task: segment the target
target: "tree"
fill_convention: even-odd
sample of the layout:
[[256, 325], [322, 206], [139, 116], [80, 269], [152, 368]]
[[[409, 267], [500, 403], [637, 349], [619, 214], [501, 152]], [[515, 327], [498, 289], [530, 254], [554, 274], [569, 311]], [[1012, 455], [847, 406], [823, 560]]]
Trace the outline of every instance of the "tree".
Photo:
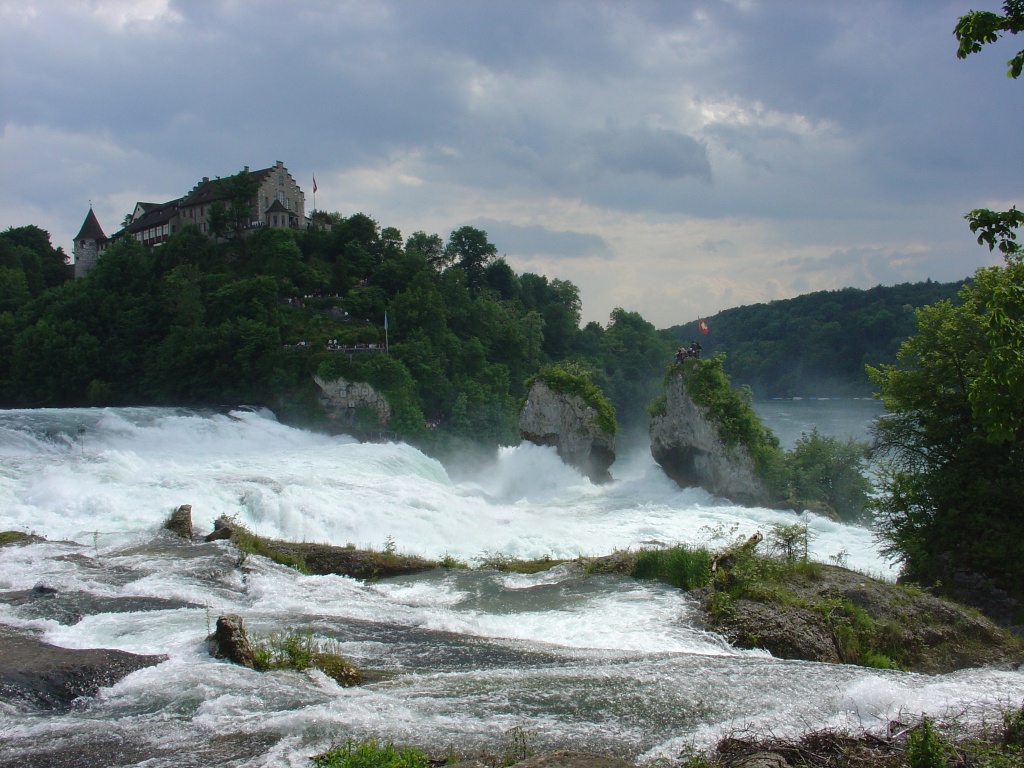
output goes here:
[[242, 232], [249, 224], [253, 217], [253, 201], [259, 189], [259, 184], [249, 171], [245, 170], [227, 178], [217, 180], [217, 188], [221, 199], [211, 204], [209, 216], [211, 231], [218, 237], [226, 235], [229, 231], [237, 241], [241, 238]]
[[[1017, 595], [1024, 596], [1024, 540], [1018, 534], [1024, 515], [1024, 403], [1019, 396], [1024, 373], [1024, 324], [1024, 265], [1009, 260], [1007, 266], [979, 269], [974, 282], [961, 290], [959, 307], [945, 301], [918, 311], [918, 332], [900, 347], [898, 365], [867, 369], [891, 415], [878, 421], [874, 429], [876, 454], [882, 466], [881, 493], [875, 502], [886, 552], [903, 562], [907, 576], [928, 582], [945, 579], [951, 569], [968, 570]], [[1014, 320], [999, 321], [1001, 311]]]
[[[1005, 212], [977, 209], [965, 215], [980, 244], [1004, 254], [1005, 266], [978, 269], [974, 282], [960, 290], [961, 305], [944, 302], [917, 311], [918, 332], [900, 347], [898, 365], [867, 369], [891, 415], [877, 422], [874, 432], [878, 455], [884, 457], [881, 494], [875, 502], [887, 551], [903, 563], [908, 576], [927, 581], [947, 579], [951, 571], [965, 570], [983, 575], [992, 585], [1024, 598], [1024, 539], [1018, 534], [1024, 514], [1024, 259], [1016, 232], [1024, 223], [1024, 215], [1014, 207]], [[1024, 32], [1024, 1], [1008, 0], [1002, 5], [1006, 16], [974, 11], [960, 18], [953, 33], [960, 42], [960, 59], [997, 40], [1000, 34]], [[1024, 66], [1024, 50], [1010, 60], [1008, 76], [1018, 78]]]
[[[958, 58], [965, 59], [969, 54], [980, 52], [983, 46], [997, 41], [1001, 33], [1017, 34], [1024, 31], [1024, 0], [1006, 0], [1003, 5], [1005, 16], [986, 11], [971, 11], [958, 20], [954, 33], [960, 44], [957, 53]], [[1007, 62], [1009, 68], [1006, 76], [1017, 79], [1024, 70], [1024, 49]]]
[[431, 266], [436, 268], [443, 264], [445, 250], [442, 238], [436, 234], [429, 235], [422, 231], [416, 231], [407, 240], [405, 245], [406, 251], [415, 251], [421, 254]]
[[798, 505], [826, 505], [840, 520], [857, 522], [862, 518], [869, 501], [871, 483], [863, 474], [869, 453], [868, 445], [849, 439], [845, 441], [820, 434], [815, 427], [811, 433], [804, 433], [797, 441], [793, 451], [786, 453], [784, 462], [785, 468], [786, 501]]
[[485, 267], [497, 254], [497, 247], [488, 241], [486, 232], [470, 226], [465, 226], [451, 233], [445, 254], [449, 263], [465, 272], [468, 286], [471, 290], [477, 290], [485, 284]]

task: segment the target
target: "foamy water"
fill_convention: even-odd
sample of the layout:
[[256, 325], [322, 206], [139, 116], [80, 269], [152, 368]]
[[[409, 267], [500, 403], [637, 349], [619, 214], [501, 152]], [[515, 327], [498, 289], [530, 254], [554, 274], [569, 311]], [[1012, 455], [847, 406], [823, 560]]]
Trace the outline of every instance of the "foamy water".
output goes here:
[[[553, 450], [528, 445], [502, 450], [482, 469], [453, 478], [440, 463], [403, 444], [368, 445], [287, 428], [265, 412], [199, 413], [169, 408], [0, 412], [0, 530], [24, 530], [46, 536], [49, 542], [0, 550], [0, 591], [26, 590], [40, 584], [83, 598], [154, 598], [176, 601], [156, 609], [117, 613], [85, 609], [76, 623], [0, 603], [0, 623], [38, 630], [49, 643], [70, 648], [102, 647], [168, 655], [168, 661], [125, 678], [88, 705], [56, 717], [31, 717], [14, 710], [0, 712], [0, 738], [32, 755], [60, 736], [71, 744], [112, 739], [138, 745], [149, 765], [180, 765], [173, 754], [187, 744], [207, 743], [206, 765], [306, 765], [305, 756], [348, 736], [376, 736], [436, 748], [499, 749], [509, 727], [524, 726], [537, 742], [623, 751], [643, 758], [674, 757], [685, 742], [710, 743], [730, 729], [747, 726], [782, 733], [816, 727], [883, 728], [897, 713], [965, 711], [980, 718], [1024, 701], [1024, 674], [976, 670], [937, 677], [775, 660], [763, 652], [739, 652], [697, 626], [695, 606], [677, 589], [615, 577], [583, 577], [564, 567], [529, 576], [450, 570], [368, 584], [337, 576], [306, 577], [253, 556], [240, 566], [227, 543], [190, 546], [158, 533], [171, 509], [188, 502], [200, 531], [224, 513], [266, 536], [380, 548], [392, 542], [402, 552], [472, 562], [488, 555], [570, 558], [659, 543], [720, 544], [795, 518], [791, 513], [737, 507], [699, 491], [679, 489], [643, 454], [621, 458], [612, 469], [614, 483], [597, 487], [559, 461]], [[243, 615], [252, 633], [299, 626], [336, 641], [358, 664], [390, 673], [384, 682], [343, 690], [320, 674], [260, 674], [211, 659], [203, 642], [216, 616], [230, 611]], [[892, 578], [868, 530], [811, 516], [812, 556], [822, 560], [842, 552], [853, 567]], [[241, 733], [250, 738], [229, 748], [213, 737]]]

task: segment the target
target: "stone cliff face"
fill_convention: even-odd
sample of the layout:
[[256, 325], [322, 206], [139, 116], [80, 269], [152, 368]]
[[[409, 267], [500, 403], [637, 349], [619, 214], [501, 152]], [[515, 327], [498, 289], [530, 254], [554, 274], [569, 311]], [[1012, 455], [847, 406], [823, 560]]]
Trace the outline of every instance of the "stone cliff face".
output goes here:
[[330, 381], [326, 381], [314, 376], [314, 380], [320, 390], [318, 400], [330, 420], [337, 424], [345, 426], [354, 426], [356, 422], [356, 414], [358, 407], [366, 408], [376, 413], [378, 423], [383, 425], [389, 423], [391, 416], [391, 408], [386, 398], [366, 382], [350, 382], [343, 378]]
[[608, 469], [615, 460], [615, 447], [614, 436], [603, 430], [593, 422], [598, 412], [577, 395], [560, 393], [553, 390], [543, 380], [537, 379], [532, 386], [520, 415], [518, 428], [521, 438], [538, 445], [553, 445], [564, 462], [579, 469], [595, 483], [609, 482], [611, 478]]
[[682, 374], [672, 376], [667, 387], [665, 412], [652, 417], [650, 431], [652, 455], [669, 477], [682, 487], [701, 487], [713, 494], [738, 503], [759, 506], [768, 506], [771, 500], [765, 483], [756, 475], [750, 453], [743, 446], [728, 446], [723, 443], [716, 426], [705, 409], [695, 403], [685, 391], [684, 378]]

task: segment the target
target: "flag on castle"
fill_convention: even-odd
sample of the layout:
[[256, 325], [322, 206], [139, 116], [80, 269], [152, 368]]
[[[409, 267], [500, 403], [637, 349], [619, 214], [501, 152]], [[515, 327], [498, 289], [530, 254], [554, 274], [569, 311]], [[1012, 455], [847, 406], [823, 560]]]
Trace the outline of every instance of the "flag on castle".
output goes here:
[[318, 188], [315, 177], [315, 173], [312, 176], [312, 190], [314, 194], [318, 191]]

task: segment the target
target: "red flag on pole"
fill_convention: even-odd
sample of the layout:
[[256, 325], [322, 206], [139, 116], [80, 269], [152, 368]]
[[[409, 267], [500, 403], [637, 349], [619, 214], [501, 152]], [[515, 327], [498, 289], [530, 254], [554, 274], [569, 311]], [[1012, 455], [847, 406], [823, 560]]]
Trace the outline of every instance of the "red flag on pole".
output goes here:
[[701, 318], [698, 318], [698, 329], [702, 334], [707, 335], [709, 334], [709, 328], [705, 320]]
[[318, 190], [317, 184], [315, 178], [315, 173], [312, 177], [313, 181], [313, 185], [312, 188], [314, 195]]

